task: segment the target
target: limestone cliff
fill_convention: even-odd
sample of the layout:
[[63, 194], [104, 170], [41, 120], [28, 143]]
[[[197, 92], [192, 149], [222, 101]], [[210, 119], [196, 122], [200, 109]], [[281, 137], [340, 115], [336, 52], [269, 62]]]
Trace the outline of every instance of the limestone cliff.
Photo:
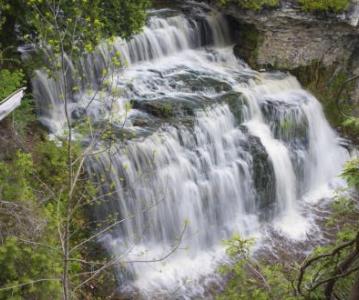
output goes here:
[[[294, 0], [283, 0], [278, 8], [270, 9], [264, 9], [260, 11], [243, 10], [234, 4], [221, 9], [228, 17], [236, 45], [234, 49], [235, 53], [256, 69], [278, 69], [288, 71], [297, 76], [302, 84], [314, 92], [322, 100], [331, 120], [336, 119], [333, 107], [337, 91], [343, 83], [359, 73], [359, 0], [353, 0], [346, 12], [340, 14], [317, 12], [304, 12]], [[352, 106], [359, 106], [359, 80], [350, 82], [341, 97], [346, 98], [342, 101], [349, 101]]]

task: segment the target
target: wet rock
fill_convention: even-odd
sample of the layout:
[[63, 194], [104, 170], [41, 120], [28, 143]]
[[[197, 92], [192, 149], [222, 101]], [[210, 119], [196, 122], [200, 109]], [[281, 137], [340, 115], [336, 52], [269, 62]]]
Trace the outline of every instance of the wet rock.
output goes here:
[[132, 107], [143, 111], [156, 117], [164, 119], [175, 117], [193, 116], [194, 112], [197, 107], [196, 103], [191, 102], [184, 99], [173, 99], [167, 98], [169, 99], [153, 100], [143, 100], [135, 101], [137, 100], [132, 101]]
[[296, 144], [302, 145], [305, 149], [309, 147], [309, 143], [308, 128], [309, 126], [308, 121], [304, 113], [301, 109], [300, 106], [287, 104], [282, 102], [264, 101], [261, 106], [262, 112], [267, 122], [270, 126], [275, 137], [276, 138], [283, 141], [287, 143]]
[[233, 49], [234, 55], [239, 58], [247, 62], [251, 66], [255, 68], [257, 64], [257, 57], [258, 53], [257, 50], [263, 38], [263, 34], [252, 24], [243, 23], [239, 22], [239, 23], [234, 19], [230, 19], [231, 27], [234, 28], [240, 27], [240, 30], [234, 30], [234, 38], [237, 42]]
[[71, 116], [73, 120], [78, 120], [82, 118], [86, 113], [86, 109], [84, 108], [79, 107], [75, 109], [74, 109], [71, 114]]
[[276, 209], [276, 200], [275, 179], [275, 175], [272, 163], [266, 151], [259, 138], [253, 136], [249, 136], [248, 140], [250, 153], [252, 154], [253, 160], [253, 179], [256, 192], [256, 206], [260, 214], [261, 219], [268, 221], [275, 215]]
[[148, 100], [143, 100], [141, 101], [132, 101], [132, 106], [133, 108], [141, 110], [153, 115], [154, 116], [162, 118], [166, 118], [171, 117], [173, 116], [173, 112], [171, 104], [162, 101], [152, 100], [146, 101]]
[[209, 74], [192, 73], [188, 72], [189, 73], [178, 74], [172, 77], [172, 80], [169, 85], [176, 89], [176, 91], [191, 92], [197, 92], [201, 91], [206, 92], [213, 92], [217, 93], [226, 91], [230, 91], [232, 88], [229, 83], [224, 81], [217, 78], [210, 77]]
[[233, 92], [230, 92], [220, 96], [219, 98], [222, 102], [223, 101], [229, 105], [231, 111], [236, 118], [238, 122], [238, 124], [241, 124], [244, 120], [244, 107], [246, 103], [246, 98], [240, 93], [232, 91]]

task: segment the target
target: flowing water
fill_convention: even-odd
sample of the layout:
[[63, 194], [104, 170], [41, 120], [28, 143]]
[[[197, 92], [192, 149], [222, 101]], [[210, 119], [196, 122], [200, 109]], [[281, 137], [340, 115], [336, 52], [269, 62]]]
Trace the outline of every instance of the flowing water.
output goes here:
[[[96, 208], [94, 216], [100, 220], [112, 215], [126, 220], [101, 239], [111, 254], [126, 261], [136, 261], [118, 269], [119, 290], [130, 292], [137, 289], [144, 298], [179, 298], [204, 297], [206, 283], [217, 280], [214, 270], [224, 256], [222, 241], [229, 238], [235, 233], [260, 236], [269, 225], [281, 234], [294, 239], [304, 239], [313, 226], [304, 207], [327, 196], [339, 181], [336, 177], [348, 155], [339, 145], [338, 136], [330, 127], [317, 100], [300, 86], [297, 80], [287, 73], [257, 73], [233, 55], [229, 30], [224, 17], [204, 7], [186, 7], [185, 12], [167, 9], [151, 12], [148, 23], [143, 32], [128, 42], [118, 39], [111, 45], [101, 44], [97, 52], [82, 59], [80, 69], [85, 75], [81, 81], [75, 79], [75, 69], [69, 60], [68, 85], [81, 85], [80, 92], [73, 95], [70, 107], [74, 121], [84, 113], [98, 123], [110, 121], [119, 136], [111, 150], [92, 157], [87, 163], [87, 169], [95, 181], [101, 185], [103, 204]], [[40, 102], [40, 118], [55, 134], [60, 132], [65, 120], [59, 95], [64, 82], [55, 82], [39, 70], [33, 85]], [[111, 74], [111, 86], [121, 91], [114, 96], [106, 91], [90, 94], [99, 84], [102, 70], [116, 55], [127, 67]], [[132, 102], [132, 109], [126, 114], [125, 103]], [[162, 260], [174, 249], [175, 253]]]

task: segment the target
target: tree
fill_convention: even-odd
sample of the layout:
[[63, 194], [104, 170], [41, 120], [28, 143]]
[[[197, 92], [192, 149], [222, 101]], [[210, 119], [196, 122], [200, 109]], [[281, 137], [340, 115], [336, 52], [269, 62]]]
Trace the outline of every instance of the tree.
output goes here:
[[[112, 108], [117, 92], [112, 79], [115, 69], [121, 67], [120, 54], [115, 53], [113, 58], [106, 64], [101, 72], [102, 77], [97, 88], [89, 98], [86, 108], [91, 106], [95, 97], [100, 97], [100, 91], [105, 89], [107, 105], [110, 109], [110, 116], [107, 121], [107, 125], [99, 128], [94, 125], [91, 119], [85, 117], [78, 123], [73, 122], [69, 107], [71, 96], [83, 87], [69, 86], [67, 78], [72, 71], [69, 61], [76, 67], [82, 56], [95, 51], [97, 44], [114, 33], [127, 37], [141, 28], [145, 19], [145, 10], [148, 4], [148, 0], [128, 1], [78, 1], [62, 0], [64, 1], [36, 0], [10, 2], [9, 16], [19, 4], [27, 8], [23, 9], [25, 21], [19, 21], [20, 29], [26, 41], [35, 44], [38, 55], [47, 57], [40, 64], [45, 64], [48, 76], [60, 87], [59, 98], [65, 119], [65, 134], [58, 137], [62, 145], [60, 147], [51, 142], [42, 143], [36, 154], [37, 159], [35, 164], [41, 167], [21, 176], [20, 180], [24, 183], [24, 190], [40, 187], [46, 192], [38, 197], [46, 206], [44, 214], [50, 215], [52, 232], [57, 231], [58, 238], [49, 238], [41, 243], [28, 237], [20, 239], [25, 244], [42, 249], [41, 253], [48, 252], [56, 263], [56, 277], [32, 277], [40, 274], [31, 272], [24, 282], [16, 282], [17, 274], [13, 278], [13, 283], [0, 288], [0, 293], [52, 282], [61, 286], [63, 298], [67, 300], [76, 297], [83, 287], [105, 271], [123, 262], [124, 258], [106, 257], [102, 260], [90, 260], [83, 254], [85, 248], [95, 243], [98, 237], [133, 217], [129, 216], [120, 219], [116, 216], [103, 221], [99, 230], [93, 233], [86, 229], [83, 223], [85, 219], [83, 215], [87, 208], [100, 201], [99, 186], [86, 174], [84, 166], [88, 158], [111, 149], [113, 144], [111, 136], [113, 127]], [[74, 130], [90, 137], [85, 147], [74, 138]], [[14, 242], [10, 237], [8, 244], [4, 244], [4, 251], [8, 253], [15, 249]], [[178, 242], [168, 254], [153, 261], [161, 261], [177, 249], [184, 231], [181, 231]], [[121, 124], [125, 125], [127, 117], [125, 113]], [[46, 271], [49, 262], [45, 258], [44, 269]], [[117, 8], [122, 10], [118, 15], [114, 12]], [[144, 210], [153, 209], [151, 205]], [[91, 224], [92, 228], [100, 224]], [[7, 210], [13, 209], [7, 205]], [[76, 76], [81, 77], [80, 71]], [[107, 143], [100, 143], [103, 139]], [[22, 146], [26, 153], [26, 146]], [[126, 111], [130, 108], [126, 105]], [[110, 38], [107, 42], [112, 43]]]

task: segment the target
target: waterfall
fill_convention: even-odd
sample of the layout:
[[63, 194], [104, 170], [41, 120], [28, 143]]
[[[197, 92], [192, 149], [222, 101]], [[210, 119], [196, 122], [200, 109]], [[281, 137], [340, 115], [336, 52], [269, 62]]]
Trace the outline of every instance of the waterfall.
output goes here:
[[[65, 55], [66, 71], [66, 78], [70, 102], [70, 113], [77, 115], [79, 105], [84, 107], [91, 97], [96, 94], [96, 90], [104, 80], [104, 71], [112, 70], [113, 59], [119, 60], [123, 67], [129, 67], [146, 61], [159, 59], [184, 50], [198, 48], [202, 46], [223, 45], [229, 42], [230, 37], [226, 22], [222, 15], [197, 15], [195, 19], [188, 19], [182, 13], [165, 18], [155, 15], [150, 18], [142, 33], [138, 34], [128, 41], [116, 37], [113, 41], [101, 43], [93, 53], [84, 55], [76, 68]], [[64, 126], [65, 115], [60, 95], [64, 88], [64, 83], [60, 75], [54, 74], [49, 78], [45, 70], [38, 70], [33, 79], [33, 86], [38, 103], [38, 109], [40, 113], [40, 121], [54, 133], [60, 133]], [[80, 93], [73, 94], [71, 91], [81, 89]], [[76, 78], [75, 73], [82, 74], [81, 78]], [[78, 103], [81, 98], [84, 103]]]
[[[349, 154], [339, 146], [338, 137], [326, 120], [320, 104], [311, 94], [304, 90], [293, 76], [279, 72], [259, 73], [234, 56], [225, 18], [209, 9], [196, 7], [188, 14], [173, 10], [152, 11], [144, 31], [127, 42], [118, 38], [112, 43], [102, 43], [93, 54], [84, 56], [76, 67], [70, 62], [68, 85], [80, 84], [80, 90], [71, 94], [70, 112], [73, 118], [81, 120], [78, 114], [88, 115], [97, 124], [107, 123], [115, 105], [117, 118], [111, 119], [111, 124], [118, 136], [114, 147], [89, 158], [86, 167], [93, 180], [100, 185], [103, 203], [94, 210], [94, 217], [101, 221], [115, 214], [117, 219], [127, 219], [100, 239], [113, 256], [130, 261], [156, 260], [166, 255], [180, 241], [180, 248], [162, 263], [130, 263], [118, 270], [119, 286], [123, 292], [139, 289], [144, 298], [151, 298], [174, 289], [183, 297], [204, 297], [203, 278], [209, 278], [224, 254], [222, 242], [236, 232], [245, 235], [261, 234], [266, 226], [274, 226], [282, 234], [294, 238], [305, 238], [310, 223], [303, 214], [303, 204], [318, 201], [332, 190], [338, 180], [337, 176]], [[60, 132], [64, 122], [63, 107], [58, 95], [64, 83], [50, 78], [40, 70], [34, 80], [34, 89], [41, 107], [40, 118], [53, 132]], [[98, 94], [87, 108], [90, 93], [97, 88], [101, 72], [114, 56], [118, 56], [127, 67], [114, 70], [112, 84], [122, 92], [113, 97], [107, 89]], [[123, 129], [125, 104], [130, 101], [132, 105]], [[80, 69], [85, 77], [77, 80], [75, 75]], [[123, 133], [130, 133], [125, 141], [121, 137]]]

